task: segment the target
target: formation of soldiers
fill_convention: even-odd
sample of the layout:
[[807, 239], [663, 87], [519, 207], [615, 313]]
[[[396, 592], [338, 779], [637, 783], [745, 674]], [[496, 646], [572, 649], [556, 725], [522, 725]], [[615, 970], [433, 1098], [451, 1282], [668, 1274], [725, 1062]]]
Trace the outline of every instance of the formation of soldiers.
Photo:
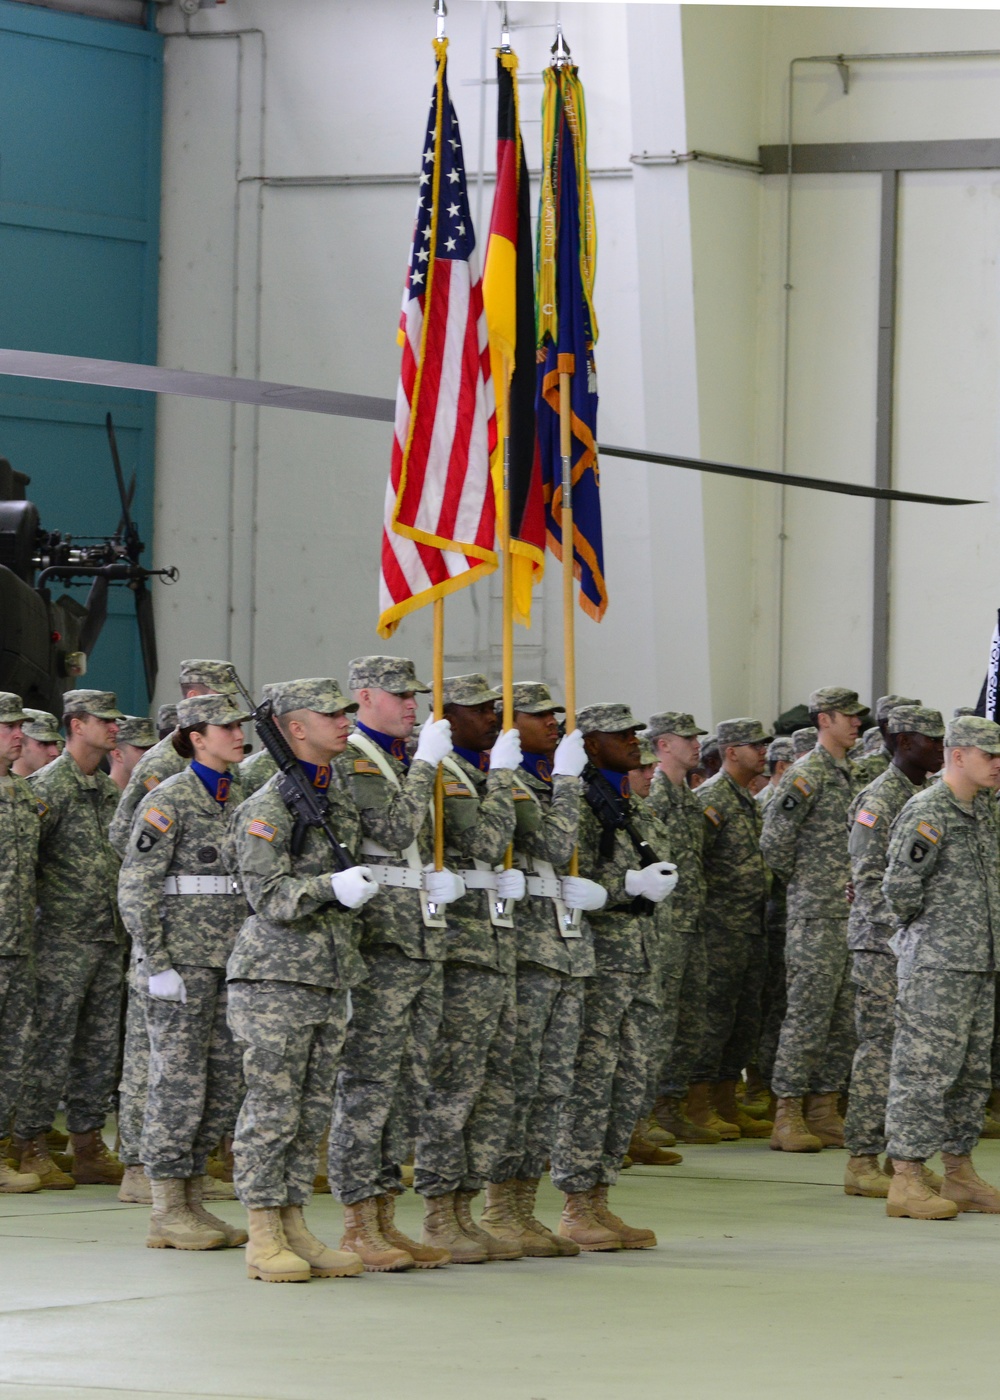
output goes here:
[[[274, 1282], [656, 1246], [655, 1234], [614, 1214], [607, 1193], [631, 1162], [672, 1166], [676, 1146], [758, 1138], [787, 1153], [847, 1146], [846, 1193], [885, 1199], [888, 1215], [941, 1220], [968, 1209], [1000, 1214], [1000, 1194], [976, 1174], [970, 1156], [982, 1132], [1000, 1136], [1000, 1053], [996, 1050], [994, 918], [1000, 920], [1000, 726], [963, 710], [950, 720], [904, 696], [880, 698], [868, 739], [857, 742], [866, 708], [844, 687], [813, 692], [807, 728], [777, 739], [753, 718], [726, 720], [709, 736], [688, 713], [659, 712], [642, 727], [624, 702], [587, 705], [568, 734], [545, 684], [514, 686], [514, 727], [500, 733], [500, 695], [481, 674], [446, 679], [443, 719], [416, 724], [424, 685], [408, 659], [373, 655], [350, 662], [346, 694], [332, 677], [265, 685], [264, 698], [325, 819], [303, 822], [268, 751], [244, 757], [245, 713], [228, 662], [182, 662], [179, 703], [149, 721], [123, 715], [109, 691], [69, 690], [60, 721], [0, 693], [0, 1039], [0, 1191], [71, 1190], [77, 1183], [117, 1185], [120, 1200], [151, 1205], [148, 1246], [200, 1250], [245, 1245], [248, 1276]], [[344, 1236], [334, 1249], [313, 1235], [303, 1214], [315, 1190], [332, 1190], [344, 1206]], [[395, 1201], [411, 1184], [425, 1204], [419, 1241], [396, 1225]], [[546, 1170], [566, 1202], [554, 1229], [535, 1217], [536, 1192]], [[207, 1210], [205, 1203], [237, 1197], [248, 1213], [245, 1231]], [[443, 861], [435, 858], [435, 786], [443, 778]], [[104, 1139], [112, 1106], [118, 1118], [116, 1151]], [[943, 1177], [925, 1166], [940, 1151]]]

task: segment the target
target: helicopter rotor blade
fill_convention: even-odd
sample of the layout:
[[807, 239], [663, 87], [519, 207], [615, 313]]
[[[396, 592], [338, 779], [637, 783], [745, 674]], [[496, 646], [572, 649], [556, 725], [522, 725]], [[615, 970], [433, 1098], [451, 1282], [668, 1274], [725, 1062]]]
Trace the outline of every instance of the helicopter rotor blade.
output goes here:
[[129, 544], [130, 553], [134, 553], [136, 562], [138, 555], [138, 531], [131, 517], [130, 502], [125, 486], [112, 416], [110, 410], [106, 415], [105, 423], [121, 505], [126, 537]]
[[158, 672], [158, 660], [154, 622], [152, 597], [144, 577], [135, 588], [135, 604], [146, 687], [149, 700], [152, 701]]
[[79, 635], [79, 648], [89, 656], [92, 652], [106, 620], [109, 582], [104, 575], [98, 574], [94, 579], [87, 596], [85, 604], [87, 615], [81, 627]]
[[[130, 480], [126, 497], [127, 505], [130, 511], [134, 500], [136, 485], [136, 474], [134, 471]], [[114, 537], [115, 542], [120, 542], [126, 525], [125, 515], [124, 514], [120, 517]]]

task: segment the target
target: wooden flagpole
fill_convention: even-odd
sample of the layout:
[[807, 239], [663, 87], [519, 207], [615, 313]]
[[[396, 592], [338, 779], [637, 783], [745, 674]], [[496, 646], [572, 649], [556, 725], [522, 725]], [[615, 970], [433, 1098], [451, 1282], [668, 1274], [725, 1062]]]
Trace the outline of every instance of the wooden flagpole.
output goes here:
[[[564, 674], [564, 694], [566, 710], [565, 728], [568, 734], [576, 728], [574, 577], [574, 537], [572, 491], [572, 433], [571, 378], [569, 373], [561, 371], [559, 375], [560, 443], [562, 475], [562, 495], [561, 528], [563, 576]], [[575, 847], [570, 860], [570, 874], [575, 877], [579, 872], [578, 851]]]
[[[444, 597], [437, 597], [433, 604], [433, 715], [435, 722], [443, 717], [444, 645]], [[435, 869], [439, 871], [444, 868], [444, 790], [443, 767], [439, 764], [437, 769], [434, 792], [435, 827], [434, 831], [435, 845], [434, 857]]]

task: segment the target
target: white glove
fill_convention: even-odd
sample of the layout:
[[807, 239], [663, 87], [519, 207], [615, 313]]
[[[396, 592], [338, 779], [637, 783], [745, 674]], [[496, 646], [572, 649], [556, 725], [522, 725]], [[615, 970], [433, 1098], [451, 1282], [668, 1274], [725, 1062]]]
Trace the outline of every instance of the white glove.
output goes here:
[[526, 889], [526, 884], [523, 872], [517, 868], [497, 872], [497, 897], [502, 900], [520, 900], [525, 897]]
[[330, 878], [332, 888], [337, 901], [348, 909], [358, 909], [379, 893], [379, 885], [374, 881], [368, 866], [354, 866], [342, 872], [331, 873]]
[[148, 992], [151, 997], [168, 1001], [174, 1001], [185, 1004], [187, 999], [185, 985], [181, 976], [175, 969], [170, 968], [160, 973], [153, 974], [149, 977]]
[[447, 719], [433, 721], [428, 720], [421, 728], [414, 759], [426, 762], [436, 767], [439, 763], [453, 751], [451, 725]]
[[555, 751], [552, 770], [553, 776], [561, 776], [580, 777], [588, 760], [585, 749], [583, 736], [579, 729], [575, 729], [561, 739]]
[[519, 768], [523, 757], [519, 732], [515, 727], [502, 733], [495, 742], [490, 752], [489, 770], [515, 770]]
[[660, 861], [639, 870], [627, 870], [624, 881], [626, 892], [633, 897], [643, 896], [655, 903], [662, 902], [674, 889], [678, 880], [677, 866], [670, 862]]
[[579, 877], [566, 876], [561, 879], [561, 900], [570, 909], [578, 909], [588, 911], [595, 911], [601, 909], [607, 901], [607, 890], [596, 882]]
[[461, 877], [446, 868], [436, 872], [432, 867], [425, 867], [423, 886], [430, 902], [438, 907], [461, 898], [466, 892], [466, 886]]

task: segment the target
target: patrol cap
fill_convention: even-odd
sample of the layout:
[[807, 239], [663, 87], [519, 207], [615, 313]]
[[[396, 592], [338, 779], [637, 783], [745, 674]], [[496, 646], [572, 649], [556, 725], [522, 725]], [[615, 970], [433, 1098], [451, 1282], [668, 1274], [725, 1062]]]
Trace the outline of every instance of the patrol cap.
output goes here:
[[715, 735], [720, 751], [730, 746], [739, 745], [748, 745], [769, 743], [774, 736], [765, 732], [763, 725], [757, 719], [747, 718], [738, 718], [720, 722], [717, 726]]
[[640, 747], [640, 755], [638, 767], [647, 767], [655, 764], [659, 761], [654, 751], [646, 731], [640, 731], [637, 736]]
[[700, 740], [699, 747], [700, 758], [703, 759], [719, 755], [719, 747], [718, 740], [715, 734], [710, 734], [705, 738]]
[[565, 713], [565, 706], [554, 703], [548, 686], [539, 682], [525, 682], [513, 684], [513, 711], [529, 714], [537, 714], [553, 712]]
[[593, 733], [618, 733], [633, 729], [637, 731], [641, 726], [633, 715], [629, 706], [621, 703], [600, 703], [587, 706], [577, 711], [576, 725], [584, 736]]
[[236, 723], [242, 723], [249, 719], [249, 715], [238, 707], [228, 694], [209, 694], [200, 696], [183, 698], [178, 705], [178, 724], [181, 729], [187, 729], [203, 724], [226, 726]]
[[279, 716], [298, 710], [308, 710], [327, 715], [338, 714], [345, 711], [356, 712], [359, 708], [357, 702], [348, 699], [343, 693], [337, 681], [332, 678], [306, 678], [263, 685], [263, 697], [271, 702], [273, 713]]
[[859, 742], [861, 751], [866, 756], [880, 752], [883, 747], [883, 738], [881, 730], [876, 723], [867, 731]]
[[950, 720], [945, 731], [944, 742], [946, 748], [957, 748], [976, 747], [990, 754], [1000, 754], [1000, 725], [979, 715], [969, 715]]
[[119, 723], [117, 738], [119, 745], [126, 743], [142, 749], [148, 749], [157, 743], [157, 735], [150, 720], [144, 717], [126, 715]]
[[177, 724], [177, 704], [165, 704], [158, 707], [156, 718], [156, 728], [161, 731], [174, 729]]
[[488, 702], [496, 702], [502, 699], [501, 692], [490, 685], [486, 676], [479, 673], [471, 673], [463, 675], [443, 678], [443, 703], [464, 706], [474, 706]]
[[680, 712], [671, 712], [667, 711], [652, 715], [649, 719], [646, 732], [651, 741], [663, 734], [672, 734], [686, 738], [698, 737], [709, 732], [700, 728], [691, 714]]
[[886, 695], [878, 698], [875, 709], [876, 720], [880, 723], [886, 720], [894, 709], [901, 706], [914, 707], [920, 707], [922, 703], [921, 699], [910, 698], [894, 695]]
[[815, 746], [818, 739], [818, 728], [811, 726], [807, 726], [793, 732], [791, 739], [795, 757], [800, 757], [811, 751]]
[[52, 743], [61, 742], [58, 719], [54, 714], [39, 710], [25, 708], [24, 713], [26, 718], [23, 727], [23, 734], [41, 743]]
[[92, 715], [105, 720], [118, 720], [126, 718], [124, 714], [118, 707], [115, 693], [94, 689], [78, 689], [65, 692], [63, 699], [63, 719], [71, 716]]
[[407, 658], [379, 655], [372, 655], [353, 659], [349, 664], [348, 687], [352, 691], [367, 687], [385, 690], [392, 694], [417, 693], [430, 693], [431, 688], [417, 678], [414, 663]]
[[814, 691], [809, 698], [809, 711], [814, 712], [838, 712], [848, 715], [860, 715], [868, 712], [868, 707], [860, 703], [857, 692], [838, 686], [827, 686]]
[[178, 680], [181, 686], [197, 684], [211, 688], [214, 693], [223, 694], [236, 694], [232, 663], [221, 660], [189, 659], [181, 661]]
[[796, 754], [791, 736], [776, 736], [769, 744], [766, 757], [770, 763], [784, 762], [792, 762]]
[[22, 722], [28, 717], [22, 706], [21, 697], [13, 692], [0, 692], [0, 723], [11, 724]]
[[975, 715], [977, 711], [975, 707], [962, 706], [953, 710], [953, 718], [959, 718], [965, 716]]
[[890, 714], [888, 720], [888, 729], [890, 734], [914, 733], [933, 738], [943, 738], [945, 731], [945, 725], [940, 711], [914, 705], [908, 706], [896, 706]]

